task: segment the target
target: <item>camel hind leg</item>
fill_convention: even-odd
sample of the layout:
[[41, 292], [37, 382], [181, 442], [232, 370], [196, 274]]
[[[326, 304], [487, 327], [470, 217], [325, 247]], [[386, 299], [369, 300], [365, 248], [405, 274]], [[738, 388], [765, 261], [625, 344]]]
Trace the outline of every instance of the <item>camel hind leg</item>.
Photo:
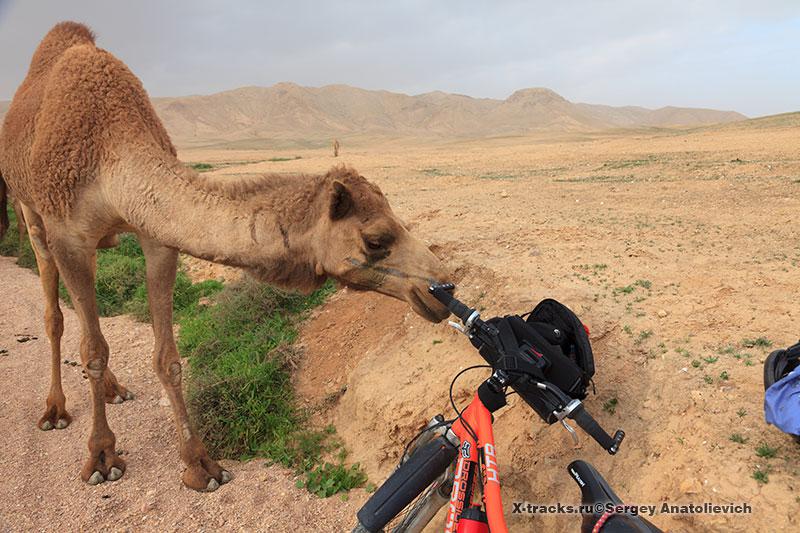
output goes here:
[[[37, 425], [41, 430], [64, 429], [71, 423], [72, 419], [66, 409], [66, 399], [62, 387], [61, 364], [61, 341], [63, 334], [63, 317], [59, 301], [59, 272], [55, 261], [48, 247], [45, 228], [40, 216], [20, 202], [15, 202], [15, 209], [22, 228], [20, 235], [27, 233], [36, 259], [45, 298], [45, 327], [51, 348], [51, 376], [49, 393], [46, 402], [46, 410]], [[120, 403], [134, 398], [133, 394], [118, 383], [110, 369], [106, 368], [104, 375], [106, 403]]]
[[178, 256], [177, 251], [159, 244], [143, 235], [139, 239], [146, 258], [148, 295], [155, 340], [153, 363], [157, 374], [170, 400], [172, 407], [178, 434], [180, 455], [187, 467], [183, 475], [183, 483], [190, 488], [200, 491], [212, 491], [218, 489], [219, 485], [230, 481], [231, 475], [210, 458], [203, 443], [194, 430], [189, 420], [181, 386], [182, 371], [180, 359], [173, 334], [172, 318], [173, 302], [173, 290], [176, 276]]
[[23, 226], [26, 218], [31, 226], [28, 232], [38, 267], [45, 298], [45, 327], [51, 348], [51, 377], [50, 388], [46, 403], [46, 408], [45, 412], [38, 422], [38, 427], [43, 430], [60, 429], [66, 428], [72, 420], [66, 409], [66, 400], [63, 392], [61, 378], [61, 340], [63, 333], [63, 315], [59, 305], [58, 286], [59, 276], [56, 264], [47, 248], [43, 225], [38, 217], [33, 212], [28, 211], [27, 217], [23, 217], [23, 208], [17, 203], [17, 212], [18, 220]]
[[108, 424], [105, 407], [107, 396], [105, 374], [108, 365], [109, 351], [108, 345], [101, 331], [95, 291], [94, 272], [95, 250], [96, 243], [88, 247], [84, 238], [66, 233], [56, 225], [57, 234], [49, 233], [48, 238], [49, 248], [68, 289], [82, 328], [80, 348], [81, 359], [90, 385], [93, 414], [92, 427], [88, 443], [89, 457], [81, 471], [81, 478], [86, 482], [94, 485], [107, 480], [113, 481], [122, 477], [126, 467], [125, 462], [116, 453], [116, 438]]

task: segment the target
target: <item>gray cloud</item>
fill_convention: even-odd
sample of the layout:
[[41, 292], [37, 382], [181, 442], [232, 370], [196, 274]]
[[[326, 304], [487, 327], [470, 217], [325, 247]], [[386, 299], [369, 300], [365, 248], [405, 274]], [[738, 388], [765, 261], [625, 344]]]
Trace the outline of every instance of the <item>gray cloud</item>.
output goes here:
[[334, 2], [292, 2], [184, 0], [176, 1], [140, 0], [136, 2], [33, 0], [11, 2], [0, 0], [0, 98], [10, 98], [23, 77], [35, 45], [55, 22], [68, 19], [86, 22], [97, 32], [99, 45], [114, 52], [133, 69], [153, 96], [208, 93], [246, 85], [268, 85], [285, 80], [313, 86], [336, 83], [414, 93], [436, 90], [502, 98], [521, 87], [547, 86], [574, 101], [654, 107], [674, 105], [733, 109], [753, 116], [800, 109], [800, 5], [795, 1], [712, 0], [692, 2], [575, 0], [568, 2], [512, 1], [424, 1], [384, 2], [345, 0]]

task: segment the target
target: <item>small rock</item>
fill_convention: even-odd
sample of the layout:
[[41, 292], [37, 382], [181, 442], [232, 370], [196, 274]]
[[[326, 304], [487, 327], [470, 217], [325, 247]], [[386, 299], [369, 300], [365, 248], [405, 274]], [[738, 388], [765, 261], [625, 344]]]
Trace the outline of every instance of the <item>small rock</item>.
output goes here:
[[664, 318], [668, 316], [668, 312], [665, 310], [662, 309], [658, 311], [657, 314], [660, 318]]
[[509, 196], [509, 195], [506, 191], [502, 191], [500, 194], [500, 197], [503, 198], [508, 198]]
[[9, 351], [5, 349], [0, 349], [0, 356], [7, 356], [9, 355]]
[[679, 488], [680, 492], [684, 494], [698, 494], [702, 490], [702, 486], [699, 481], [695, 478], [688, 478], [681, 482]]

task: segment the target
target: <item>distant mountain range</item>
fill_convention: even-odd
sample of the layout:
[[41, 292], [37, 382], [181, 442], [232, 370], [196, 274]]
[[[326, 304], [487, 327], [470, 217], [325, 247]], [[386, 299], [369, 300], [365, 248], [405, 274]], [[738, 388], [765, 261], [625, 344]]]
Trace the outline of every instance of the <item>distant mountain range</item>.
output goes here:
[[[665, 107], [653, 110], [634, 106], [616, 107], [571, 102], [545, 87], [518, 90], [505, 100], [471, 97], [437, 91], [414, 96], [378, 90], [368, 90], [342, 85], [332, 85], [316, 88], [300, 86], [292, 83], [280, 83], [270, 87], [245, 87], [203, 96], [153, 98], [154, 106], [177, 145], [215, 144], [256, 139], [314, 139], [363, 134], [407, 136], [418, 135], [460, 137], [479, 137], [548, 132], [590, 131], [619, 128], [667, 127], [679, 126], [688, 127], [732, 122], [748, 118], [738, 112], [693, 108]], [[0, 116], [4, 115], [9, 102], [0, 102]]]

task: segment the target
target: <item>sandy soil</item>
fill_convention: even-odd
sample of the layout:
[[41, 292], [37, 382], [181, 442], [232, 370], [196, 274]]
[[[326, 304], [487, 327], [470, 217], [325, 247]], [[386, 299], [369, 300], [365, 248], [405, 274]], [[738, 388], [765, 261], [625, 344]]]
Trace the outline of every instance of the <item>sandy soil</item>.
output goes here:
[[[581, 450], [573, 450], [563, 429], [544, 426], [532, 412], [514, 402], [495, 417], [501, 472], [512, 530], [578, 530], [576, 517], [510, 517], [511, 501], [576, 503], [579, 492], [564, 470], [575, 457], [591, 461], [630, 503], [749, 502], [754, 512], [744, 516], [655, 516], [654, 523], [673, 531], [797, 530], [799, 447], [762, 420], [761, 364], [769, 349], [740, 347], [743, 338], [766, 337], [779, 347], [798, 339], [800, 164], [796, 126], [548, 137], [512, 137], [469, 142], [352, 141], [336, 160], [325, 150], [260, 151], [191, 149], [180, 152], [185, 161], [221, 164], [217, 172], [234, 177], [257, 172], [320, 172], [336, 162], [350, 163], [381, 186], [395, 209], [456, 268], [462, 299], [485, 308], [484, 315], [530, 310], [541, 298], [554, 297], [571, 306], [590, 326], [597, 364], [596, 393], [587, 406], [607, 429], [622, 427], [629, 434], [621, 452], [613, 458], [585, 438]], [[140, 397], [133, 403], [110, 407], [111, 422], [130, 469], [121, 482], [94, 489], [81, 485], [77, 476], [88, 429], [86, 392], [77, 369], [66, 367], [65, 384], [75, 422], [66, 432], [42, 433], [34, 428], [46, 391], [47, 346], [40, 318], [42, 312], [36, 279], [3, 260], [0, 287], [5, 300], [0, 325], [0, 344], [13, 352], [0, 360], [6, 378], [0, 386], [0, 419], [9, 436], [0, 456], [0, 497], [13, 528], [97, 528], [108, 519], [115, 529], [216, 527], [281, 530], [281, 523], [333, 532], [348, 525], [364, 493], [355, 493], [350, 502], [319, 501], [296, 489], [288, 473], [256, 463], [228, 465], [238, 478], [214, 495], [199, 495], [181, 488], [168, 408], [159, 406], [160, 390], [149, 368], [150, 330], [123, 317], [104, 320], [115, 371]], [[466, 340], [445, 326], [425, 323], [401, 303], [375, 295], [342, 291], [307, 323], [301, 341], [307, 354], [295, 379], [299, 392], [321, 422], [333, 421], [351, 452], [377, 483], [391, 471], [405, 442], [426, 419], [447, 409], [446, 389], [457, 370], [481, 362]], [[457, 400], [464, 403], [484, 375], [477, 371], [459, 381]], [[75, 359], [76, 323], [68, 314], [65, 357]], [[231, 273], [189, 262], [197, 276], [226, 277]], [[777, 458], [761, 459], [754, 453], [761, 442], [778, 448]], [[756, 468], [769, 470], [769, 482], [761, 485], [751, 477]], [[12, 334], [28, 331], [40, 338], [18, 345]], [[619, 401], [613, 414], [602, 408], [613, 397]], [[733, 432], [746, 437], [745, 445], [730, 441]], [[268, 162], [268, 158], [298, 156], [302, 159]]]

